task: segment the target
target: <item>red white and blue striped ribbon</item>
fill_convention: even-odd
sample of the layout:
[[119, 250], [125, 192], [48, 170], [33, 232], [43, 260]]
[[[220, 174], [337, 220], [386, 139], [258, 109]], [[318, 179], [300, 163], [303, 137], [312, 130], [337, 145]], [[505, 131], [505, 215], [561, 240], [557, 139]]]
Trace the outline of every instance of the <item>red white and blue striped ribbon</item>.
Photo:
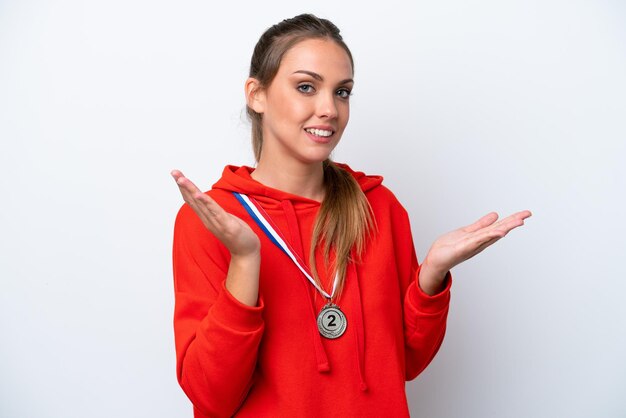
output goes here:
[[305, 264], [291, 247], [288, 242], [284, 239], [277, 226], [274, 225], [269, 216], [261, 206], [253, 199], [244, 194], [233, 192], [233, 194], [242, 205], [257, 224], [264, 232], [273, 243], [277, 246], [290, 258], [303, 274], [320, 293], [329, 300], [334, 296], [338, 282], [338, 273], [335, 277], [332, 292], [330, 295], [315, 282], [308, 268]]

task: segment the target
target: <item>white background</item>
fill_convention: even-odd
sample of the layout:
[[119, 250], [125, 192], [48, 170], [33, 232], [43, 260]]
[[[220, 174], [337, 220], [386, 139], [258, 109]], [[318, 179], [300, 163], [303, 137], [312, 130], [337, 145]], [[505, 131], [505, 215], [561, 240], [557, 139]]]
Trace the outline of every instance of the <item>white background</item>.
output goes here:
[[447, 339], [431, 366], [406, 388], [413, 417], [626, 417], [626, 270], [625, 266], [626, 4], [620, 1], [385, 1], [368, 6], [356, 2], [318, 1], [313, 5], [291, 1], [235, 2], [118, 0], [107, 2], [0, 0], [0, 417], [191, 417], [191, 406], [176, 383], [172, 325], [173, 297], [170, 254], [173, 219], [182, 201], [168, 171], [179, 167], [206, 190], [219, 176], [224, 164], [252, 164], [248, 125], [244, 117], [243, 86], [252, 49], [259, 35], [271, 24], [309, 10], [338, 24], [356, 60], [352, 120], [334, 157], [358, 169], [381, 175], [410, 212], [418, 256], [422, 258], [435, 237], [495, 209], [503, 215], [528, 207], [535, 216], [494, 247], [456, 269]]

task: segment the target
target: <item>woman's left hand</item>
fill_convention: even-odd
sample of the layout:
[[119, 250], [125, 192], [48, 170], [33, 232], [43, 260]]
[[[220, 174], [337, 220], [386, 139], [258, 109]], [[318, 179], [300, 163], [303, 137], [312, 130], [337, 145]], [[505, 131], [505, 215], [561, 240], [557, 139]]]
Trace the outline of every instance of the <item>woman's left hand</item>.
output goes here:
[[421, 266], [419, 284], [423, 291], [432, 295], [442, 290], [443, 282], [448, 271], [457, 265], [481, 252], [486, 248], [505, 236], [513, 229], [523, 225], [525, 219], [533, 215], [527, 210], [516, 213], [498, 221], [498, 214], [494, 212], [487, 214], [472, 224], [447, 233], [437, 239], [431, 247]]

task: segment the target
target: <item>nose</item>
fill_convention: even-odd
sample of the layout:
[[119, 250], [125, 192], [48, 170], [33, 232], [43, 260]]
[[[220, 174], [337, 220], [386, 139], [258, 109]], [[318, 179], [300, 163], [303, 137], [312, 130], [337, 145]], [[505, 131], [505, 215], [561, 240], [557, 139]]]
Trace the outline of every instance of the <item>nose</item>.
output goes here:
[[337, 106], [335, 102], [336, 98], [333, 91], [333, 94], [322, 94], [318, 95], [317, 111], [318, 117], [322, 118], [333, 119], [338, 116], [338, 111]]

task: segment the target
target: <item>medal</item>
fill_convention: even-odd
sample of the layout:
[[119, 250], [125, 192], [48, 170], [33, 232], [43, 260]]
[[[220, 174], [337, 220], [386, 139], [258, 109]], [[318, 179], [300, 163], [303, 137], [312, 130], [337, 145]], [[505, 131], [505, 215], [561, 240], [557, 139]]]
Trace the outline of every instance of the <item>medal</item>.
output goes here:
[[258, 203], [249, 197], [243, 194], [233, 192], [233, 194], [260, 228], [276, 246], [282, 250], [294, 263], [303, 274], [320, 293], [329, 301], [322, 309], [318, 315], [317, 320], [318, 330], [323, 337], [330, 339], [335, 339], [343, 335], [347, 327], [347, 320], [345, 314], [341, 311], [339, 307], [332, 302], [339, 279], [338, 273], [336, 274], [331, 295], [329, 294], [316, 283], [305, 264], [278, 231], [278, 228], [272, 225], [269, 215], [263, 216], [264, 210]]
[[347, 321], [344, 314], [336, 304], [328, 303], [320, 312], [317, 318], [318, 329], [321, 335], [329, 339], [334, 339], [340, 337], [345, 332], [347, 325]]

